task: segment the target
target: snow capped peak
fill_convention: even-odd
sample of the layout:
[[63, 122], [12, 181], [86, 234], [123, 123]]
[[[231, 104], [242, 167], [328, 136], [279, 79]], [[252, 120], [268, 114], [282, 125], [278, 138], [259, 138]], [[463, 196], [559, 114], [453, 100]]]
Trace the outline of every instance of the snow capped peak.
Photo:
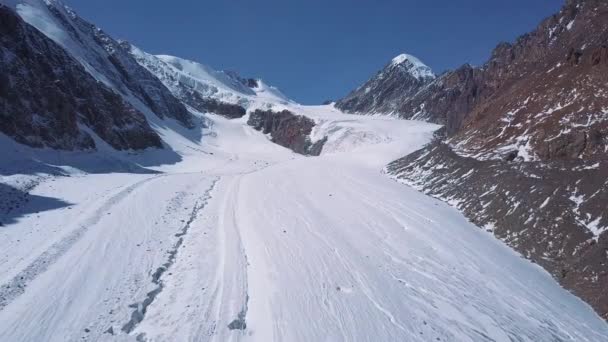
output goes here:
[[423, 65], [424, 65], [419, 59], [411, 55], [403, 53], [404, 54], [401, 54], [392, 59], [392, 65], [401, 64], [407, 60], [414, 62], [412, 63], [417, 63]]
[[432, 72], [432, 69], [419, 60], [419, 59], [412, 55], [403, 53], [399, 55], [392, 59], [390, 66], [392, 67], [401, 66], [405, 68], [413, 76], [417, 78], [425, 78], [429, 77], [431, 78], [435, 78], [435, 74]]

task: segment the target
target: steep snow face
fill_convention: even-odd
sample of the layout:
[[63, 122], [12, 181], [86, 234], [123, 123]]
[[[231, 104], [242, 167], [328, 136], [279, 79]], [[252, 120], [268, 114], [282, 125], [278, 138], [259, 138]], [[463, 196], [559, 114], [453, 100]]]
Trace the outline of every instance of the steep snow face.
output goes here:
[[185, 103], [200, 111], [204, 111], [205, 103], [210, 99], [246, 107], [254, 105], [260, 106], [272, 103], [293, 103], [276, 88], [268, 85], [261, 80], [244, 79], [234, 72], [218, 71], [206, 65], [174, 56], [164, 55], [152, 55], [132, 45], [129, 51], [140, 64], [158, 77], [171, 92]]
[[261, 79], [256, 79], [256, 84], [253, 88], [259, 100], [269, 103], [276, 102], [285, 104], [286, 103], [290, 103], [294, 104], [294, 101], [290, 99], [285, 95], [277, 88], [273, 86], [268, 85]]
[[214, 87], [219, 91], [221, 90], [233, 93], [237, 95], [250, 96], [256, 94], [252, 90], [237, 79], [226, 73], [221, 71], [217, 71], [208, 66], [195, 62], [183, 59], [178, 57], [166, 55], [157, 55], [156, 57], [172, 67], [186, 78], [196, 82], [195, 89], [200, 90], [201, 86]]
[[413, 76], [417, 78], [435, 78], [435, 74], [433, 72], [431, 68], [426, 65], [417, 58], [411, 55], [407, 54], [401, 54], [392, 59], [391, 66], [400, 66], [402, 67]]

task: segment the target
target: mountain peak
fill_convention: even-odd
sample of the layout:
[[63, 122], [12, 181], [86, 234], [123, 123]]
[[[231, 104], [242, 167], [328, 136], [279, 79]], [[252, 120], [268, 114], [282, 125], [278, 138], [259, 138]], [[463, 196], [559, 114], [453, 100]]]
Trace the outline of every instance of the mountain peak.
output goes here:
[[410, 54], [402, 53], [391, 60], [390, 67], [401, 66], [405, 67], [410, 74], [417, 78], [425, 78], [429, 77], [431, 78], [435, 78], [435, 74], [433, 72], [431, 68], [426, 65], [416, 57]]

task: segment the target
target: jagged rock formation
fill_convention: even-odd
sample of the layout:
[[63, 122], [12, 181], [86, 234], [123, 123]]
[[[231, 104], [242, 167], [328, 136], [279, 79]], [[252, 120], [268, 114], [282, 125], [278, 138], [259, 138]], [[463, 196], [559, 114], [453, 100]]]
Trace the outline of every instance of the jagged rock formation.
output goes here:
[[468, 217], [480, 226], [492, 227], [494, 233], [525, 256], [545, 267], [560, 282], [592, 305], [604, 318], [608, 318], [608, 205], [608, 68], [608, 2], [597, 0], [568, 0], [560, 12], [544, 20], [536, 30], [519, 38], [514, 44], [502, 43], [494, 51], [490, 59], [483, 67], [475, 68], [467, 65], [441, 76], [404, 100], [398, 111], [405, 118], [415, 117], [446, 124], [446, 138], [392, 164], [387, 168], [394, 176], [450, 203], [463, 210]]
[[311, 142], [310, 135], [315, 124], [313, 120], [304, 116], [297, 115], [287, 110], [276, 112], [269, 110], [257, 110], [251, 113], [247, 123], [255, 129], [261, 131], [265, 134], [270, 134], [273, 142], [290, 149], [297, 153], [305, 155], [318, 156], [321, 152], [326, 139], [322, 139], [315, 142]]
[[62, 48], [39, 31], [26, 23], [10, 8], [0, 4], [0, 131], [21, 143], [36, 147], [47, 147], [70, 150], [95, 148], [95, 143], [88, 130], [93, 132], [116, 149], [139, 149], [162, 146], [160, 138], [149, 126], [144, 115], [104, 85], [96, 81], [78, 62], [65, 52]]
[[208, 99], [203, 99], [200, 103], [200, 108], [205, 112], [218, 114], [230, 119], [234, 119], [243, 117], [246, 113], [246, 109], [240, 105], [223, 102], [210, 98]]
[[480, 71], [476, 100], [471, 110], [460, 115], [464, 118], [452, 140], [460, 149], [485, 159], [503, 157], [505, 153], [516, 153], [522, 160], [538, 160], [542, 161], [579, 159], [592, 160], [605, 158], [608, 147], [608, 93], [605, 88], [608, 77], [608, 61], [606, 57], [608, 34], [608, 2], [594, 0], [569, 1], [559, 13], [542, 22], [536, 31], [521, 37], [513, 44], [501, 44], [495, 50], [489, 62]]

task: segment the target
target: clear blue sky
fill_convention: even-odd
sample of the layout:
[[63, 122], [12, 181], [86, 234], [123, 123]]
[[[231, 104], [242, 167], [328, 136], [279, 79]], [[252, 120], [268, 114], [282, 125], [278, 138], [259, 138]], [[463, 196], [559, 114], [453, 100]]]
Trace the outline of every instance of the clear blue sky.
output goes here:
[[300, 103], [311, 104], [342, 97], [368, 78], [397, 54], [406, 52], [417, 56], [437, 73], [467, 63], [478, 65], [485, 61], [496, 44], [501, 41], [511, 41], [518, 36], [535, 28], [540, 20], [558, 11], [563, 0], [311, 0], [175, 0], [167, 1], [145, 0], [63, 0], [82, 16], [96, 24], [115, 37], [128, 40], [149, 52], [157, 54], [170, 54], [204, 63], [218, 69], [236, 70], [244, 77], [261, 77]]

